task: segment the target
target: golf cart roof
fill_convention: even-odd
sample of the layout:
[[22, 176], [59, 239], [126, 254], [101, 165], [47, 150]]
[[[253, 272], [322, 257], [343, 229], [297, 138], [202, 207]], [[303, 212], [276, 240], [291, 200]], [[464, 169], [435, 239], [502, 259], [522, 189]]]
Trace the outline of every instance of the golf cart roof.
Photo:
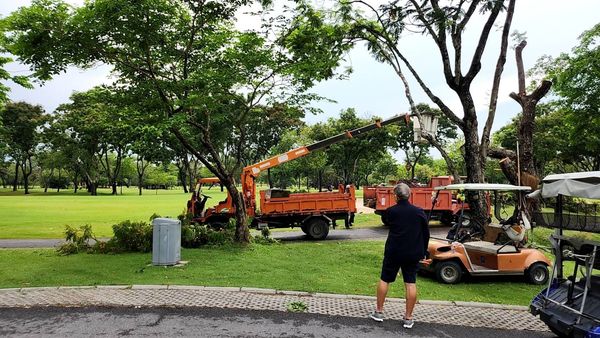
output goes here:
[[542, 197], [546, 198], [555, 197], [559, 195], [579, 197], [595, 199], [600, 199], [600, 171], [592, 171], [590, 172], [583, 172], [559, 174], [547, 175], [542, 181]]
[[507, 184], [480, 183], [464, 183], [462, 184], [452, 184], [444, 186], [435, 187], [434, 190], [467, 190], [490, 191], [529, 191], [532, 189], [527, 186], [518, 186]]

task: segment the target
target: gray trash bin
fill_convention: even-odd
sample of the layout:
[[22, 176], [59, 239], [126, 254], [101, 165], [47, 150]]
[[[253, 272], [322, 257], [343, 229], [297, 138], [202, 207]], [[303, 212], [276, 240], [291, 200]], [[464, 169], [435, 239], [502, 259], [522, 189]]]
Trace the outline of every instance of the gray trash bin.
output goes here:
[[153, 229], [153, 238], [152, 261], [152, 265], [176, 265], [181, 259], [181, 224], [179, 220], [166, 218], [157, 218], [152, 221]]

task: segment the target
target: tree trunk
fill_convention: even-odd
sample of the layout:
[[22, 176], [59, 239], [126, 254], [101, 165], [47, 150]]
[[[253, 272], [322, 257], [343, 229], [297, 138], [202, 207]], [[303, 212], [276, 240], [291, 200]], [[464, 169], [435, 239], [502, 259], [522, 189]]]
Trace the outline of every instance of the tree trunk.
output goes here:
[[[463, 130], [465, 138], [465, 151], [464, 155], [467, 174], [468, 183], [484, 183], [484, 172], [483, 161], [480, 155], [480, 151], [478, 131], [478, 124], [474, 104], [470, 94], [467, 92], [460, 95], [465, 115], [463, 119], [465, 125]], [[478, 225], [482, 226], [486, 224], [489, 217], [487, 210], [487, 202], [482, 192], [472, 192], [467, 194], [467, 197], [473, 221]]]
[[15, 174], [13, 184], [13, 190], [11, 191], [17, 191], [18, 185], [19, 170], [20, 162], [19, 160], [16, 160], [15, 165]]
[[319, 192], [322, 192], [322, 184], [323, 172], [322, 170], [318, 170], [318, 184]]
[[[50, 179], [54, 176], [53, 175], [54, 167], [52, 167], [50, 173], [49, 178], [45, 178], [44, 181], [44, 193], [47, 193], [48, 188]], [[43, 174], [43, 169], [42, 172], [42, 177], [44, 177]]]
[[139, 196], [143, 195], [142, 194], [143, 180], [143, 178], [147, 165], [148, 164], [144, 165], [144, 159], [138, 156], [136, 160], [136, 167], [138, 175], [138, 186]]
[[76, 194], [78, 190], [78, 182], [79, 184], [77, 174], [75, 174], [73, 178], [74, 190], [74, 194]]
[[268, 168], [267, 171], [267, 178], [269, 189], [273, 189], [273, 184], [271, 176], [271, 168]]
[[178, 161], [179, 164], [177, 165], [178, 169], [179, 177], [181, 184], [182, 182], [183, 189], [185, 194], [188, 194], [187, 183], [187, 177], [184, 165], [180, 162], [182, 161]]
[[61, 183], [61, 170], [59, 166], [58, 171], [58, 180], [57, 193], [61, 192], [60, 191]]
[[32, 170], [31, 157], [28, 156], [22, 163], [21, 165], [22, 169], [24, 184], [25, 194], [29, 194], [29, 187], [28, 185], [29, 181], [29, 177], [32, 172]]
[[223, 183], [232, 199], [232, 203], [235, 210], [236, 227], [235, 238], [236, 242], [246, 244], [250, 242], [250, 234], [249, 229], [246, 223], [247, 217], [245, 207], [244, 199], [242, 195], [238, 190], [233, 179], [230, 177]]

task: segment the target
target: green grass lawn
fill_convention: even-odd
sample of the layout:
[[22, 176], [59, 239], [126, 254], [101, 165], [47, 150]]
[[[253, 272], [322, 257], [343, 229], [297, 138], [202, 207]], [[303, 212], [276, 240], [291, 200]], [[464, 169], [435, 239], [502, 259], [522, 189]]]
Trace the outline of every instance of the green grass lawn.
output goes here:
[[[123, 195], [112, 196], [109, 189], [98, 189], [99, 196], [90, 196], [84, 191], [75, 194], [70, 190], [58, 193], [54, 192], [43, 193], [43, 189], [32, 189], [31, 195], [23, 195], [22, 191], [15, 192], [0, 191], [0, 238], [59, 238], [63, 236], [64, 226], [69, 225], [78, 226], [86, 224], [92, 225], [94, 231], [97, 236], [104, 237], [112, 236], [111, 225], [127, 219], [134, 221], [148, 220], [153, 213], [157, 213], [163, 216], [175, 217], [183, 212], [190, 194], [184, 194], [181, 189], [167, 190], [145, 190], [142, 196], [138, 196], [136, 188], [123, 188]], [[217, 189], [213, 189], [208, 193], [214, 196], [213, 200], [217, 201], [226, 195]]]
[[[45, 193], [39, 188], [33, 188], [30, 195], [24, 195], [22, 191], [13, 192], [6, 189], [0, 189], [0, 239], [37, 238], [62, 238], [65, 225], [78, 226], [86, 224], [91, 225], [97, 237], [112, 237], [112, 225], [125, 220], [140, 221], [147, 221], [152, 214], [156, 213], [162, 216], [175, 217], [183, 212], [190, 194], [185, 194], [181, 188], [169, 190], [144, 190], [143, 195], [139, 197], [137, 187], [128, 188], [124, 187], [121, 194], [115, 196], [111, 195], [109, 189], [98, 189], [98, 196], [90, 196], [84, 189], [75, 194], [70, 190], [64, 190], [59, 193], [54, 191]], [[377, 226], [381, 224], [379, 216], [371, 214], [357, 214], [355, 223], [356, 227], [367, 226]], [[221, 192], [217, 186], [209, 190], [205, 187], [203, 192], [212, 197], [207, 202], [207, 207], [213, 206], [226, 197], [226, 192]], [[265, 186], [258, 186], [259, 190], [265, 189]], [[279, 231], [288, 231], [290, 228], [284, 228]], [[357, 192], [357, 196], [362, 196], [362, 192]]]
[[[252, 245], [246, 248], [230, 247], [182, 250], [182, 259], [190, 261], [187, 266], [179, 268], [150, 267], [151, 255], [137, 253], [113, 255], [79, 254], [71, 256], [58, 256], [52, 249], [0, 249], [0, 287], [12, 287], [121, 284], [175, 284], [222, 286], [241, 286], [317, 292], [368, 295], [374, 295], [376, 283], [379, 278], [384, 242], [368, 241], [353, 242], [309, 242], [272, 245]], [[509, 304], [527, 305], [533, 296], [540, 291], [541, 287], [528, 284], [518, 278], [494, 279], [477, 279], [453, 286], [438, 283], [430, 277], [418, 277], [419, 299], [487, 302]], [[390, 290], [390, 297], [403, 297], [401, 278], [399, 282], [393, 284]]]

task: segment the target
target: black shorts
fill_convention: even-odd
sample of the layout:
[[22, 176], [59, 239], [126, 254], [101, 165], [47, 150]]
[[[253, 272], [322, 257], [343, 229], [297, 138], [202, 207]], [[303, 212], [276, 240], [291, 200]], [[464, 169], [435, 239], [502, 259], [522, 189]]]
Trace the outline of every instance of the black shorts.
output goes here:
[[401, 269], [404, 283], [416, 283], [416, 278], [418, 266], [418, 261], [408, 260], [410, 261], [394, 259], [386, 256], [383, 261], [381, 276], [381, 280], [387, 283], [391, 283], [395, 281], [399, 271]]

